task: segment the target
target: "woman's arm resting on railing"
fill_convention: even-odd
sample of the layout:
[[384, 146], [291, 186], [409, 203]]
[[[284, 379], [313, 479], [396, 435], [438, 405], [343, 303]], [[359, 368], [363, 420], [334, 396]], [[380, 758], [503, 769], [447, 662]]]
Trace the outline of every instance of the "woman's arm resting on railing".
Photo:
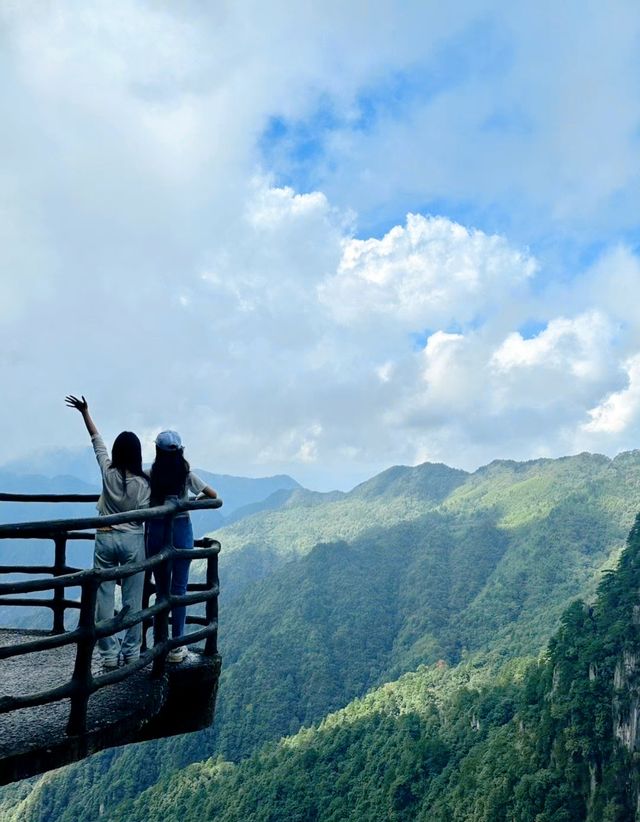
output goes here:
[[195, 495], [196, 501], [204, 498], [217, 499], [218, 497], [217, 492], [209, 486], [199, 477], [191, 471], [190, 471], [187, 477], [186, 485], [188, 490]]
[[209, 486], [207, 485], [199, 492], [195, 499], [200, 500], [205, 498], [216, 499], [218, 498], [217, 492]]

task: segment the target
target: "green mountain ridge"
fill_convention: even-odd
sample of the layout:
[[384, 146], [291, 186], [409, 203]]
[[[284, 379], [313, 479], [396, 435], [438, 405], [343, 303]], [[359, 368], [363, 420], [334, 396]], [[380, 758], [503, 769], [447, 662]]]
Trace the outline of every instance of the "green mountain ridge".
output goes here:
[[[384, 527], [413, 519], [440, 508], [454, 512], [490, 509], [505, 519], [500, 525], [510, 526], [544, 517], [569, 494], [581, 491], [584, 499], [604, 497], [604, 517], [618, 528], [619, 548], [640, 501], [640, 451], [622, 453], [613, 459], [600, 455], [582, 454], [557, 460], [543, 459], [520, 463], [499, 459], [471, 474], [444, 466], [427, 463], [414, 467], [396, 466], [357, 486], [350, 493], [294, 491], [279, 508], [245, 517], [241, 522], [222, 528], [214, 534], [222, 543], [221, 565], [223, 598], [242, 589], [244, 579], [260, 579], [297, 554], [304, 554], [320, 542], [353, 539], [372, 526]], [[449, 494], [421, 495], [422, 488], [431, 484], [432, 475], [442, 477]], [[247, 549], [257, 561], [257, 572], [246, 577], [247, 562], [240, 558]], [[192, 567], [194, 576], [204, 575], [204, 565]]]
[[[31, 809], [24, 820], [73, 820], [97, 818], [100, 806], [107, 815], [177, 769], [212, 756], [239, 762], [282, 737], [317, 722], [375, 688], [421, 666], [435, 666], [502, 665], [513, 657], [537, 655], [558, 627], [562, 613], [577, 595], [593, 599], [602, 571], [614, 567], [640, 502], [640, 453], [633, 451], [614, 460], [590, 454], [522, 464], [498, 461], [472, 474], [432, 465], [393, 468], [342, 496], [294, 491], [281, 509], [254, 514], [216, 533], [222, 542], [221, 569], [222, 591], [233, 589], [220, 603], [223, 667], [215, 727], [206, 732], [103, 754], [38, 781], [23, 806]], [[7, 807], [9, 791], [0, 792], [0, 811]], [[345, 779], [345, 791], [359, 791]]]
[[[348, 493], [299, 491], [290, 495], [281, 509], [254, 514], [235, 524], [223, 528], [216, 534], [224, 543], [227, 554], [249, 543], [259, 544], [278, 554], [303, 553], [319, 542], [352, 538], [371, 525], [387, 525], [413, 518], [439, 508], [461, 511], [494, 508], [507, 516], [502, 525], [518, 525], [531, 518], [544, 515], [564, 499], [568, 489], [572, 492], [581, 490], [588, 495], [592, 492], [614, 498], [616, 507], [628, 516], [633, 514], [633, 502], [628, 511], [624, 508], [622, 483], [627, 487], [628, 499], [637, 502], [640, 498], [640, 451], [623, 452], [615, 458], [585, 453], [557, 459], [542, 459], [521, 463], [499, 459], [471, 474], [439, 464], [427, 463], [413, 467], [396, 466], [357, 486]], [[312, 512], [307, 511], [303, 529], [297, 521], [301, 507], [318, 509]]]

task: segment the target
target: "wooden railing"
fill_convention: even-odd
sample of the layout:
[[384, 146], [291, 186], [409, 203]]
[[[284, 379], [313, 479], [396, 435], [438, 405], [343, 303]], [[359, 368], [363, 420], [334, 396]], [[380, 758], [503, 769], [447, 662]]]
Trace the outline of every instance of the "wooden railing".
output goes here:
[[[30, 606], [51, 608], [53, 615], [52, 634], [24, 642], [0, 647], [0, 660], [76, 644], [74, 670], [69, 681], [57, 687], [26, 696], [0, 696], [0, 714], [66, 699], [72, 702], [66, 731], [70, 736], [86, 732], [88, 699], [99, 689], [120, 682], [151, 663], [151, 676], [158, 677], [164, 673], [167, 654], [175, 647], [204, 641], [203, 656], [212, 657], [217, 654], [218, 584], [218, 555], [221, 544], [211, 539], [196, 540], [194, 549], [175, 549], [172, 544], [172, 525], [174, 517], [187, 511], [218, 508], [223, 501], [213, 500], [181, 502], [171, 501], [161, 506], [106, 516], [16, 523], [0, 526], [0, 539], [51, 539], [54, 543], [54, 565], [0, 565], [0, 574], [50, 574], [52, 578], [0, 583], [0, 606]], [[164, 548], [151, 558], [110, 569], [76, 569], [67, 565], [66, 550], [68, 540], [95, 539], [87, 530], [127, 522], [144, 522], [162, 518], [164, 522]], [[95, 623], [97, 591], [101, 582], [122, 579], [137, 573], [146, 573], [148, 583], [153, 569], [177, 559], [206, 559], [206, 582], [198, 584], [190, 584], [186, 595], [157, 597], [153, 605], [149, 605], [151, 586], [146, 584], [142, 610], [132, 613], [124, 607], [116, 617]], [[143, 623], [143, 636], [146, 641], [146, 629], [153, 621], [154, 643], [149, 649], [144, 640], [139, 660], [110, 672], [97, 675], [92, 674], [92, 656], [97, 639], [117, 633], [138, 623]], [[188, 605], [204, 603], [205, 616], [187, 616], [187, 623], [199, 625], [200, 629], [174, 639], [168, 637], [169, 611], [177, 605]], [[98, 495], [32, 495], [0, 494], [0, 501], [25, 502], [96, 502]], [[65, 631], [65, 613], [68, 609], [80, 609], [79, 620], [76, 629]], [[66, 598], [67, 589], [81, 587], [80, 601]], [[51, 599], [18, 596], [51, 590]]]

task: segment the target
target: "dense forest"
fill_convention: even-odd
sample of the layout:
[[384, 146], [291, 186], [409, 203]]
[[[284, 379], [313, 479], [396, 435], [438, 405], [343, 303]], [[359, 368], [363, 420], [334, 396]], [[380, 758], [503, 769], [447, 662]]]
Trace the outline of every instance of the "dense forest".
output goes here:
[[628, 742], [628, 712], [635, 710], [636, 597], [640, 581], [640, 535], [635, 527], [617, 572], [612, 573], [640, 504], [640, 455], [634, 452], [612, 460], [592, 455], [527, 463], [497, 462], [471, 475], [441, 466], [390, 469], [347, 494], [314, 494], [297, 488], [217, 533], [225, 551], [221, 634], [224, 665], [215, 726], [205, 732], [99, 754], [88, 761], [1, 791], [0, 811], [7, 822], [148, 819], [370, 819], [537, 820], [628, 820], [635, 789], [632, 747], [615, 743], [617, 737]]
[[623, 822], [634, 819], [640, 787], [636, 745], [640, 690], [640, 624], [638, 596], [640, 585], [640, 515], [616, 572], [605, 576], [593, 606], [577, 599], [563, 614], [560, 627], [539, 660], [518, 660], [504, 665], [498, 674], [466, 664], [450, 670], [445, 664], [422, 668], [376, 690], [314, 726], [259, 751], [239, 765], [213, 758], [168, 778], [108, 816], [114, 822], [143, 822], [154, 817], [171, 820], [320, 820], [465, 820], [553, 822]]

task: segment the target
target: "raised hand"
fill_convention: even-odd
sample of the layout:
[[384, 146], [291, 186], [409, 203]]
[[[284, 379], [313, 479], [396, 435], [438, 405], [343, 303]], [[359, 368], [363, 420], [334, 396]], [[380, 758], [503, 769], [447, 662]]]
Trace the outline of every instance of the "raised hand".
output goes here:
[[79, 411], [83, 414], [88, 411], [88, 403], [84, 396], [79, 399], [73, 395], [69, 395], [65, 397], [65, 402], [68, 407], [73, 408]]
[[91, 437], [98, 434], [97, 428], [89, 412], [88, 402], [83, 395], [80, 399], [73, 395], [69, 395], [65, 397], [65, 402], [68, 407], [78, 410], [82, 415], [87, 430]]

